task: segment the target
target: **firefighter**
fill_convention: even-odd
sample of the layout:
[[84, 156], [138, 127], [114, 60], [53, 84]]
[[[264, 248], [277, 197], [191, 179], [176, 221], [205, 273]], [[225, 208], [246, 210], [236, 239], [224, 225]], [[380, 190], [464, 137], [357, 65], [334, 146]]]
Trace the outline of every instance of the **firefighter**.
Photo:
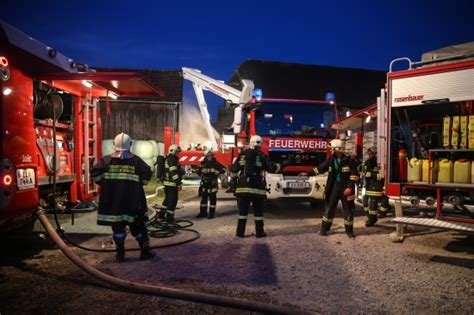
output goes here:
[[[208, 220], [214, 218], [215, 214], [217, 197], [218, 185], [218, 175], [224, 173], [224, 167], [218, 162], [214, 156], [212, 149], [210, 149], [205, 152], [205, 159], [202, 161], [197, 173], [202, 176], [200, 185], [199, 189], [201, 197], [200, 211], [196, 218], [203, 218], [207, 216]], [[209, 209], [209, 213], [208, 210], [208, 201], [210, 202]]]
[[260, 136], [255, 135], [250, 138], [249, 148], [242, 151], [233, 164], [231, 168], [231, 176], [236, 182], [235, 195], [238, 199], [239, 217], [237, 227], [236, 236], [240, 238], [244, 237], [247, 218], [251, 203], [254, 213], [256, 236], [258, 238], [265, 237], [263, 210], [266, 197], [266, 185], [264, 175], [265, 171], [277, 173], [280, 169], [280, 165], [275, 163], [266, 155], [260, 151], [262, 140]]
[[147, 183], [151, 178], [152, 174], [151, 168], [139, 157], [130, 152], [132, 140], [126, 133], [121, 133], [114, 138], [115, 151], [111, 155], [103, 157], [91, 170], [90, 172], [95, 182], [101, 186], [98, 213], [98, 225], [108, 225], [112, 227], [113, 237], [117, 249], [116, 258], [121, 263], [125, 258], [125, 248], [124, 244], [126, 236], [126, 227], [128, 226], [132, 235], [137, 241], [141, 250], [140, 259], [145, 260], [155, 256], [150, 250], [148, 232], [145, 225], [147, 208], [146, 200], [143, 185]]
[[365, 208], [368, 219], [365, 224], [367, 227], [374, 226], [378, 219], [378, 217], [385, 217], [389, 207], [388, 197], [384, 195], [384, 177], [377, 162], [377, 147], [373, 146], [367, 150], [369, 156], [368, 160], [364, 162], [363, 173], [365, 184], [365, 194], [363, 198], [364, 210]]
[[[355, 182], [355, 186], [359, 184], [360, 176], [360, 171], [362, 163], [360, 159], [358, 159], [357, 155], [351, 153], [349, 161], [349, 166], [352, 170], [353, 174], [350, 175], [350, 179]], [[352, 213], [355, 211], [355, 207], [356, 193], [355, 188], [352, 192], [352, 194], [347, 196], [347, 200]], [[354, 174], [354, 170], [356, 170], [355, 172]]]
[[164, 206], [166, 209], [166, 213], [165, 220], [169, 223], [174, 223], [174, 219], [176, 206], [178, 201], [178, 195], [182, 188], [182, 177], [183, 173], [180, 165], [178, 156], [182, 149], [176, 144], [174, 144], [169, 147], [169, 153], [166, 157], [164, 168], [164, 178], [165, 202]]
[[[328, 172], [328, 176], [325, 191], [325, 211], [322, 220], [320, 235], [327, 236], [332, 224], [338, 202], [341, 201], [344, 218], [345, 231], [348, 237], [355, 238], [353, 231], [353, 209], [348, 202], [348, 197], [354, 195], [355, 183], [354, 179], [357, 174], [357, 170], [354, 166], [349, 157], [344, 154], [342, 147], [343, 143], [340, 139], [333, 139], [330, 144], [333, 154], [321, 164], [313, 169], [308, 175], [313, 176]], [[307, 175], [304, 172], [299, 175]]]

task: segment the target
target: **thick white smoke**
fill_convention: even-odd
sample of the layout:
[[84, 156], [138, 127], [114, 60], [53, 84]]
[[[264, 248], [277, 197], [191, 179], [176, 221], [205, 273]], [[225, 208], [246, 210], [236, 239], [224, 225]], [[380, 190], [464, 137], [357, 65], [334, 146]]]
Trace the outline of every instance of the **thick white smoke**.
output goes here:
[[[208, 137], [205, 125], [198, 107], [195, 100], [191, 99], [187, 97], [183, 97], [183, 105], [180, 120], [179, 131], [180, 129], [180, 145], [184, 150], [188, 147], [190, 143], [197, 144], [199, 143], [203, 146], [210, 147], [211, 142]], [[219, 135], [216, 130], [213, 129], [216, 139], [219, 139]]]

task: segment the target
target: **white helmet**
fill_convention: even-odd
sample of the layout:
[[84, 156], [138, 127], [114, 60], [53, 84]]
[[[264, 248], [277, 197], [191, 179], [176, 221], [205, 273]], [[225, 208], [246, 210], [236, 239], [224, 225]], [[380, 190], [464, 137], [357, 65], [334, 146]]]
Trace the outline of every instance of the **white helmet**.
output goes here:
[[261, 146], [261, 145], [263, 142], [261, 137], [257, 135], [253, 135], [250, 139], [249, 145], [253, 150], [253, 148]]
[[330, 141], [330, 148], [331, 148], [333, 152], [340, 151], [344, 150], [343, 149], [343, 144], [342, 140], [338, 139], [334, 139]]
[[122, 132], [116, 136], [113, 143], [116, 151], [130, 151], [132, 143], [130, 136]]
[[179, 145], [175, 144], [171, 144], [173, 145], [170, 145], [169, 149], [169, 153], [171, 154], [178, 153], [181, 151], [181, 147], [180, 149]]

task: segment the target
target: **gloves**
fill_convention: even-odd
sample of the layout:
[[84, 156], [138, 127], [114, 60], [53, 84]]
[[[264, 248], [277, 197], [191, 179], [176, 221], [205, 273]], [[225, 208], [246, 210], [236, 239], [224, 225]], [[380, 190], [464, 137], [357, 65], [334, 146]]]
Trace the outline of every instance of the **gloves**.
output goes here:
[[347, 196], [351, 195], [352, 193], [352, 188], [346, 188], [344, 191], [344, 195]]

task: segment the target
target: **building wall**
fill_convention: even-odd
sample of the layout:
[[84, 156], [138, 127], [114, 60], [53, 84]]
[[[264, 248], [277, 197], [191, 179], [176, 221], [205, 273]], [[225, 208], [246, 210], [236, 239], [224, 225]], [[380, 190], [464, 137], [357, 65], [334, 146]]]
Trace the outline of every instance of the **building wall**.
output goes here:
[[111, 114], [108, 118], [106, 114], [105, 102], [100, 101], [101, 117], [103, 134], [102, 139], [113, 139], [119, 132], [124, 132], [130, 135], [132, 139], [147, 140], [164, 141], [164, 127], [167, 126], [178, 128], [179, 103], [158, 104], [146, 101], [110, 101]]

